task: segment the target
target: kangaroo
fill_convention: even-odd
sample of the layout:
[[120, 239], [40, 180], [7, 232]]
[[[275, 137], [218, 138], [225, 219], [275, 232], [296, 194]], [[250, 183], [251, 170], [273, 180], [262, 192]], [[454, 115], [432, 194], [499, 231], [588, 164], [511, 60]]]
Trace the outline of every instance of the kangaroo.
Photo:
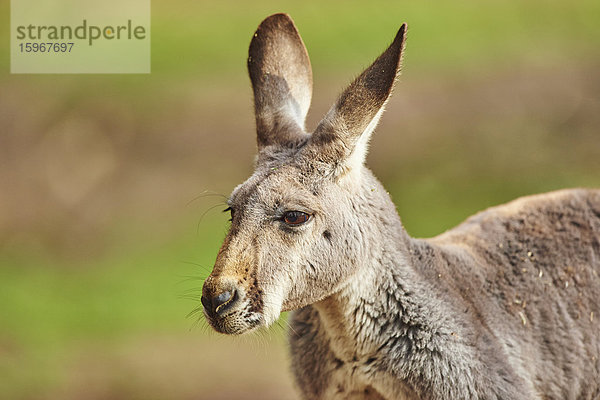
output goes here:
[[218, 332], [235, 335], [273, 324], [282, 311], [289, 311], [291, 361], [297, 387], [304, 399], [600, 399], [600, 189], [573, 189], [526, 197], [478, 213], [457, 227], [431, 239], [414, 239], [405, 232], [390, 196], [364, 163], [368, 144], [399, 73], [407, 26], [403, 23], [390, 46], [346, 88], [311, 135], [305, 131], [305, 119], [312, 96], [312, 72], [305, 46], [290, 16], [277, 13], [265, 19], [254, 34], [249, 48], [248, 67], [254, 95], [258, 152], [254, 174], [234, 190], [228, 201], [232, 222], [210, 275], [205, 281], [201, 300], [208, 323]]

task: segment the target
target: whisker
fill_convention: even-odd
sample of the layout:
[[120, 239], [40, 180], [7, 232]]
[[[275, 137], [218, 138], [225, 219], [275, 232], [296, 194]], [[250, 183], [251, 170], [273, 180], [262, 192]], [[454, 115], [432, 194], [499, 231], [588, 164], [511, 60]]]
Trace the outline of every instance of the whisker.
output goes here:
[[202, 268], [205, 272], [209, 272], [209, 274], [211, 270], [210, 267], [206, 266], [206, 265], [191, 261], [181, 261], [181, 263], [198, 267]]
[[197, 224], [197, 232], [195, 233], [199, 234], [200, 230], [200, 225], [203, 219], [207, 213], [216, 208], [219, 207], [223, 206], [223, 203], [219, 203], [210, 207], [201, 215]]
[[182, 295], [177, 297], [179, 298], [177, 299], [185, 300], [189, 300], [195, 302], [200, 302], [201, 300], [201, 295]]
[[192, 281], [202, 281], [204, 280], [202, 276], [198, 275], [194, 276], [190, 275], [186, 276], [187, 275], [179, 275], [178, 277], [182, 279], [182, 280], [177, 283], [180, 284], [186, 283]]
[[192, 316], [196, 315], [198, 313], [203, 311], [203, 306], [202, 305], [195, 307], [193, 310], [186, 315], [186, 318], [190, 318]]
[[181, 291], [182, 294], [191, 294], [199, 292], [202, 292], [202, 287], [194, 287], [196, 288], [191, 288], [184, 290]]
[[212, 197], [221, 197], [225, 199], [225, 203], [228, 198], [228, 197], [222, 194], [214, 192], [206, 191], [205, 192], [197, 196], [192, 199], [187, 203], [186, 202], [186, 207], [193, 203], [194, 202], [202, 198], [214, 196]]

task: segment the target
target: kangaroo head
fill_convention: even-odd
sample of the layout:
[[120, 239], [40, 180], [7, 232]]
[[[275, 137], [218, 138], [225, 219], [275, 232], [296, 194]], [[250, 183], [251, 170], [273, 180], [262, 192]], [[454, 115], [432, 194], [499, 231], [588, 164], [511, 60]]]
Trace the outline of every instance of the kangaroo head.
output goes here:
[[286, 14], [275, 14], [264, 20], [257, 29], [249, 47], [248, 68], [254, 92], [258, 151], [255, 173], [234, 190], [228, 201], [231, 214], [231, 227], [218, 254], [213, 271], [204, 283], [202, 301], [206, 317], [215, 330], [229, 334], [238, 334], [273, 323], [282, 311], [296, 309], [320, 300], [341, 289], [365, 256], [369, 241], [364, 238], [374, 230], [372, 224], [382, 223], [375, 215], [385, 206], [386, 193], [363, 164], [369, 138], [377, 123], [398, 74], [406, 29], [404, 24], [387, 50], [345, 90], [311, 135], [305, 131], [304, 122], [310, 105], [312, 90], [312, 72], [306, 49], [292, 20]]

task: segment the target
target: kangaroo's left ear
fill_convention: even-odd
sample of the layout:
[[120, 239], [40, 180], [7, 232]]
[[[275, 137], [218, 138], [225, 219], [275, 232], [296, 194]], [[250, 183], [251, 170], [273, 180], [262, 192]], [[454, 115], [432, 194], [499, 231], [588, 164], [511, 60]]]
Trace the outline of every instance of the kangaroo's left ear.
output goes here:
[[368, 148], [368, 141], [379, 120], [400, 70], [402, 53], [404, 46], [407, 25], [403, 24], [399, 30], [392, 44], [343, 92], [317, 127], [311, 138], [308, 149], [317, 160], [334, 166], [336, 174], [363, 165]]

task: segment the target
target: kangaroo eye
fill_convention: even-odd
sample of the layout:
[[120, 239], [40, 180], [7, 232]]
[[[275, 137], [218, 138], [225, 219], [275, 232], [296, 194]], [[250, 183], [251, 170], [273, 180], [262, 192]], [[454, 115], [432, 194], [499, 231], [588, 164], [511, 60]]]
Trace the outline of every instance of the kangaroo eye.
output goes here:
[[300, 211], [286, 211], [283, 216], [283, 220], [285, 223], [289, 225], [294, 226], [300, 225], [306, 222], [310, 219], [310, 214], [305, 213]]

